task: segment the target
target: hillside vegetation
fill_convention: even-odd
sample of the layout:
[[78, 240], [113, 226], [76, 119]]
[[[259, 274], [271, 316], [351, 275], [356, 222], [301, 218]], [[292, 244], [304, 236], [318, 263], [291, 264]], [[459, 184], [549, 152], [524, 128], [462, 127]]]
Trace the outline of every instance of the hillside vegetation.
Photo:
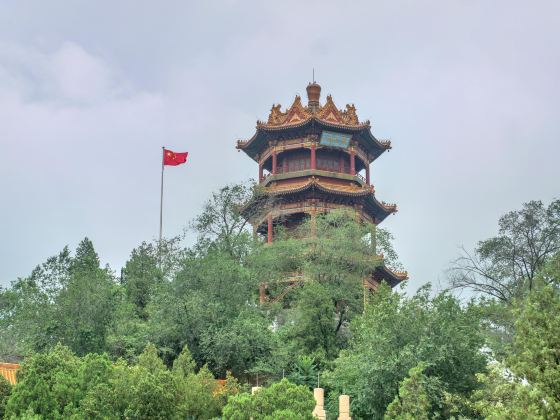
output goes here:
[[[387, 266], [401, 267], [387, 231], [378, 228], [376, 238], [350, 214], [335, 212], [317, 218], [316, 226], [303, 225], [297, 232], [277, 232], [272, 246], [254, 239], [239, 211], [253, 191], [235, 184], [217, 191], [191, 225], [198, 238], [194, 246], [185, 248], [180, 237], [143, 243], [136, 247], [120, 273], [102, 265], [92, 242], [86, 237], [73, 252], [67, 247], [0, 292], [0, 360], [23, 363], [15, 387], [0, 380], [0, 414], [8, 418], [123, 418], [272, 419], [308, 418], [314, 405], [311, 389], [319, 384], [326, 389], [328, 415], [336, 419], [338, 394], [350, 394], [353, 419], [490, 418], [559, 418], [560, 410], [560, 202], [530, 202], [500, 218], [498, 236], [481, 241], [473, 251], [465, 250], [449, 269], [449, 290], [435, 291], [427, 284], [411, 296], [383, 285], [374, 294], [364, 295], [362, 281], [380, 261], [375, 256], [383, 252]], [[288, 285], [281, 282], [295, 273], [305, 273], [305, 278], [276, 303], [259, 304], [259, 284], [268, 282], [270, 295], [280, 295]], [[473, 289], [471, 300], [459, 299], [453, 290]], [[266, 388], [251, 397], [249, 387], [257, 383]]]

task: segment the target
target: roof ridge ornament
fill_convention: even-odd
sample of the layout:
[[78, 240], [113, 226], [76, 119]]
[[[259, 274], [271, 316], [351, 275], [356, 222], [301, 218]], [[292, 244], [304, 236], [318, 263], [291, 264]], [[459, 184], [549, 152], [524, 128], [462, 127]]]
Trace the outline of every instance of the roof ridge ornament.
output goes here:
[[311, 113], [316, 113], [320, 108], [320, 100], [321, 86], [314, 81], [308, 84], [306, 89], [308, 98], [308, 108]]

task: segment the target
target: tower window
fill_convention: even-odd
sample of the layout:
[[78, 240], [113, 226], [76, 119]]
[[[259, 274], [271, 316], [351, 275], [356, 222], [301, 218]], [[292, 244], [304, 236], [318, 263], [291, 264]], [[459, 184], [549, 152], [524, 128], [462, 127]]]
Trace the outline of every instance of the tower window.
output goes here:
[[310, 169], [311, 166], [310, 161], [310, 156], [306, 154], [302, 154], [298, 153], [293, 155], [286, 158], [287, 162], [287, 166], [288, 172], [301, 171]]

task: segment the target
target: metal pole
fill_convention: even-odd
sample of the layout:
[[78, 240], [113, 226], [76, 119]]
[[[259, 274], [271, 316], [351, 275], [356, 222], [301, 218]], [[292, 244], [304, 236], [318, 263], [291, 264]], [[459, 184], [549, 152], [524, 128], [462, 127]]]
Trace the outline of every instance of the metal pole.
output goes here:
[[162, 153], [161, 174], [161, 181], [160, 202], [160, 210], [159, 231], [159, 240], [158, 244], [160, 248], [161, 247], [162, 235], [162, 221], [163, 199], [163, 189], [164, 181], [163, 183], [164, 177], [164, 160], [165, 148], [166, 147], [162, 146]]

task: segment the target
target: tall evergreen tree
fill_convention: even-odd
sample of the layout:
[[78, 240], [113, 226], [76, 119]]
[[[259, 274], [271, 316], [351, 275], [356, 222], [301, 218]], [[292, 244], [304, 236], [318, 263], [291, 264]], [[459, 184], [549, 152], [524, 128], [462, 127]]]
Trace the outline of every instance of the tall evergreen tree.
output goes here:
[[67, 345], [80, 356], [89, 352], [102, 352], [105, 348], [105, 341], [108, 327], [111, 323], [115, 307], [115, 285], [108, 269], [100, 268], [99, 259], [91, 241], [85, 238], [79, 245], [70, 267], [70, 277], [67, 285], [61, 290], [56, 300], [56, 311], [54, 315], [55, 329], [55, 339]]
[[143, 319], [147, 318], [146, 308], [152, 297], [158, 284], [162, 283], [163, 275], [158, 265], [159, 253], [158, 247], [150, 243], [144, 242], [132, 251], [130, 259], [127, 261], [122, 274], [122, 279], [128, 300], [133, 304], [139, 317]]

